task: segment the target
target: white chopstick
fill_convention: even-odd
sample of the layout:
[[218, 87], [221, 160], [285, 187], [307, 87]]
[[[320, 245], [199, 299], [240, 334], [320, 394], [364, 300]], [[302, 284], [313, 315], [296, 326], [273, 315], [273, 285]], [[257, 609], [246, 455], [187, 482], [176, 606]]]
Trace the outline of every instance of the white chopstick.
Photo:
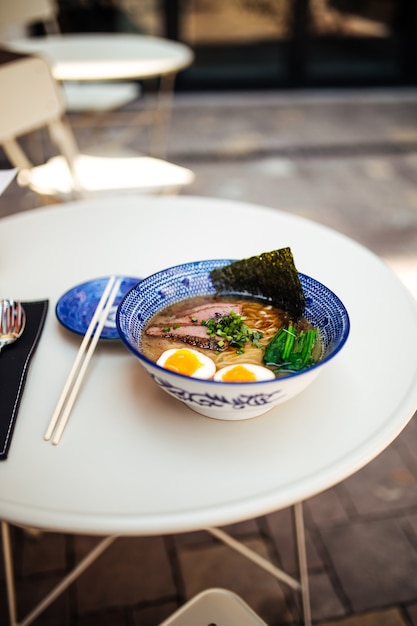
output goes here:
[[[120, 287], [121, 280], [116, 281], [116, 276], [111, 276], [104, 290], [101, 298], [78, 351], [77, 355], [53, 414], [44, 437], [46, 441], [51, 438], [56, 426], [57, 430], [52, 443], [57, 446], [67, 423], [88, 365], [99, 339], [109, 313]], [[66, 402], [65, 410], [62, 414], [61, 419], [57, 425], [61, 412]], [[85, 359], [80, 367], [80, 363], [85, 354]], [[88, 343], [90, 343], [87, 353], [85, 353]], [[67, 396], [72, 386], [70, 397]]]

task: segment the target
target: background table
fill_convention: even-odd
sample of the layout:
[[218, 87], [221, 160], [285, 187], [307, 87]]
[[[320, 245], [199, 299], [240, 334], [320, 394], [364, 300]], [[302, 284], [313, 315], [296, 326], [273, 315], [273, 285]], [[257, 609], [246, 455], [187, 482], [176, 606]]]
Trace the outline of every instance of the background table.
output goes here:
[[[291, 505], [325, 489], [355, 472], [383, 450], [401, 431], [417, 407], [417, 308], [414, 300], [384, 263], [360, 245], [322, 226], [276, 210], [227, 201], [188, 197], [144, 198], [130, 196], [48, 207], [0, 220], [1, 295], [24, 300], [50, 298], [50, 310], [43, 335], [31, 367], [8, 460], [0, 464], [0, 517], [6, 521], [61, 531], [103, 534], [157, 534], [187, 531], [236, 522]], [[61, 294], [79, 282], [113, 273], [140, 277], [170, 265], [200, 258], [242, 257], [290, 245], [299, 270], [327, 284], [344, 302], [351, 316], [351, 333], [346, 347], [304, 394], [256, 419], [230, 423], [203, 418], [154, 386], [134, 357], [119, 343], [102, 343], [94, 357], [62, 441], [56, 448], [42, 438], [81, 340], [62, 328], [54, 317], [54, 307]], [[395, 342], [389, 339], [395, 324]]]
[[145, 79], [178, 72], [192, 63], [193, 54], [190, 48], [184, 44], [166, 39], [145, 35], [119, 33], [115, 34], [89, 34], [87, 38], [84, 34], [49, 35], [44, 38], [16, 39], [9, 43], [8, 47], [20, 52], [32, 54], [41, 54], [50, 63], [54, 77], [61, 81], [93, 81], [110, 80]]
[[[42, 55], [49, 64], [54, 77], [63, 83], [80, 82], [115, 81], [160, 79], [157, 106], [154, 111], [137, 112], [130, 123], [130, 133], [137, 123], [153, 120], [155, 124], [155, 132], [152, 141], [152, 153], [165, 154], [166, 130], [169, 119], [171, 102], [176, 74], [192, 63], [194, 58], [192, 50], [184, 44], [159, 37], [137, 34], [115, 33], [117, 34], [89, 34], [87, 38], [84, 34], [49, 35], [42, 38], [28, 38], [18, 39], [8, 42], [8, 48], [17, 52]], [[92, 124], [89, 117], [87, 123]]]

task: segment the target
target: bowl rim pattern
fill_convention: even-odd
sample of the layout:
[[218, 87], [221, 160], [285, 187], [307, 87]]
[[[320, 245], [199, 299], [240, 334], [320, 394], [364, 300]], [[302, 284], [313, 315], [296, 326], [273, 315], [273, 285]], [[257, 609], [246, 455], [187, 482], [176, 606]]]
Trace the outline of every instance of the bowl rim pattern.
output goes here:
[[[207, 260], [194, 261], [178, 264], [156, 271], [144, 278], [130, 289], [123, 297], [118, 306], [116, 314], [116, 324], [120, 339], [127, 349], [131, 352], [141, 361], [159, 373], [158, 377], [169, 374], [180, 380], [187, 380], [191, 384], [207, 384], [215, 386], [235, 388], [239, 385], [250, 387], [274, 384], [298, 378], [316, 370], [332, 360], [345, 344], [350, 332], [350, 319], [347, 309], [339, 297], [328, 287], [316, 279], [302, 272], [298, 273], [301, 281], [310, 281], [328, 293], [336, 304], [341, 313], [342, 332], [337, 345], [317, 363], [304, 370], [281, 375], [272, 380], [234, 383], [189, 377], [166, 369], [142, 354], [139, 348], [131, 344], [125, 336], [121, 321], [123, 309], [126, 301], [131, 298], [133, 292], [147, 287], [147, 281], [158, 275], [162, 275], [167, 272], [173, 272], [180, 269], [217, 263], [221, 266], [234, 261], [234, 259], [205, 259]], [[160, 310], [170, 305], [166, 304], [152, 314], [147, 321]], [[180, 298], [174, 302], [180, 302], [189, 298]]]

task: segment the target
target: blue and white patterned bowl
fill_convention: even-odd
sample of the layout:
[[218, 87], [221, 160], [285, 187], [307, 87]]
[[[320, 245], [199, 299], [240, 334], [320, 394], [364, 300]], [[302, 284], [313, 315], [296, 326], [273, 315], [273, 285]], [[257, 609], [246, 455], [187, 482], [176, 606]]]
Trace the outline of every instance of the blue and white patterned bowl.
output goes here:
[[306, 300], [305, 317], [319, 328], [324, 348], [324, 355], [319, 363], [306, 370], [267, 381], [240, 383], [229, 383], [193, 378], [178, 374], [156, 365], [141, 354], [141, 334], [148, 321], [159, 311], [175, 303], [192, 297], [216, 293], [210, 278], [210, 270], [229, 264], [232, 260], [223, 259], [187, 263], [160, 271], [144, 279], [129, 291], [120, 302], [116, 315], [117, 328], [122, 341], [139, 360], [156, 383], [165, 391], [187, 405], [195, 411], [208, 417], [224, 420], [240, 420], [255, 417], [288, 400], [304, 390], [315, 378], [323, 367], [341, 350], [347, 339], [350, 327], [348, 314], [342, 302], [332, 291], [314, 279], [303, 274], [299, 275]]

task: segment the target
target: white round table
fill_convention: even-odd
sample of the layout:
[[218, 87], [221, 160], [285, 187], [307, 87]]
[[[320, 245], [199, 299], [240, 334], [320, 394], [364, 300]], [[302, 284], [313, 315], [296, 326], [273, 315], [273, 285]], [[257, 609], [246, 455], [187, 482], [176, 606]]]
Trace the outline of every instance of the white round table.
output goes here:
[[[63, 83], [70, 110], [77, 110], [86, 110], [98, 111], [107, 110], [107, 103], [118, 97], [119, 89], [122, 89], [122, 100], [126, 89], [131, 93], [130, 85], [105, 84], [117, 81], [146, 80], [156, 78], [160, 79], [156, 108], [147, 107], [144, 111], [124, 112], [130, 118], [129, 129], [129, 138], [137, 125], [155, 123], [151, 139], [151, 153], [164, 157], [166, 153], [166, 136], [176, 75], [194, 61], [194, 54], [190, 48], [182, 43], [154, 36], [121, 33], [103, 34], [77, 34], [49, 35], [45, 37], [16, 39], [8, 43], [8, 48], [19, 53], [40, 55], [49, 63], [54, 78]], [[87, 93], [84, 89], [92, 82]], [[89, 117], [87, 122], [92, 125]], [[98, 85], [99, 81], [106, 83]]]
[[[407, 424], [417, 406], [417, 305], [405, 288], [381, 260], [355, 242], [320, 225], [280, 211], [242, 203], [193, 197], [125, 197], [83, 201], [26, 212], [0, 220], [1, 296], [27, 300], [50, 299], [50, 308], [41, 340], [32, 362], [8, 459], [0, 464], [0, 518], [6, 521], [60, 531], [103, 534], [160, 534], [188, 531], [240, 521], [292, 505], [327, 488], [355, 472], [381, 452]], [[224, 422], [202, 417], [159, 389], [148, 377], [137, 360], [118, 342], [101, 342], [93, 357], [64, 436], [57, 447], [42, 438], [80, 343], [80, 337], [61, 327], [54, 314], [55, 303], [66, 290], [87, 280], [112, 274], [141, 277], [172, 264], [207, 258], [239, 258], [290, 245], [299, 271], [315, 277], [336, 292], [348, 308], [352, 332], [344, 349], [307, 390], [292, 400], [253, 420]]]
[[50, 65], [55, 79], [62, 81], [95, 81], [137, 79], [144, 79], [176, 73], [190, 65], [194, 57], [192, 50], [185, 44], [162, 38], [138, 34], [90, 34], [86, 35], [80, 34], [49, 35], [43, 38], [33, 38], [15, 39], [7, 46], [17, 52], [42, 55]]

